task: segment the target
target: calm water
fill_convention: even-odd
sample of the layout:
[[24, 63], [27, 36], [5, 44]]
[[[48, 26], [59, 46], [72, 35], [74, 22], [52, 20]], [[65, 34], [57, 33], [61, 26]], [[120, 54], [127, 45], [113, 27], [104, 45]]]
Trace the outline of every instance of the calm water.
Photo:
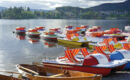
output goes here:
[[[44, 26], [48, 29], [49, 28], [60, 27], [64, 27], [66, 25], [72, 25], [76, 27], [76, 26], [85, 25], [93, 26], [95, 25], [102, 26], [103, 29], [109, 29], [111, 27], [120, 27], [118, 28], [123, 29], [124, 26], [129, 25], [130, 25], [130, 21], [126, 20], [72, 20], [48, 19], [32, 19], [28, 20], [0, 20], [0, 70], [16, 70], [15, 67], [16, 64], [27, 63], [32, 63], [34, 61], [38, 61], [38, 62], [42, 60], [42, 58], [47, 57], [53, 57], [60, 56], [64, 54], [64, 48], [60, 46], [49, 47], [45, 45], [45, 41], [41, 39], [40, 40], [39, 42], [32, 44], [29, 42], [29, 38], [27, 36], [25, 40], [19, 40], [17, 36], [16, 38], [16, 35], [11, 32], [14, 31], [16, 27], [22, 26], [26, 26], [27, 30], [28, 28], [32, 28], [38, 26]], [[55, 45], [57, 44], [52, 44], [52, 46]]]

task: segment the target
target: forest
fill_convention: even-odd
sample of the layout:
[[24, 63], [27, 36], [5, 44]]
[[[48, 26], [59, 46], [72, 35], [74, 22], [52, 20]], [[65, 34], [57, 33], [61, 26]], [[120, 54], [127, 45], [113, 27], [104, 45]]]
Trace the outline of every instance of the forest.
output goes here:
[[32, 11], [28, 6], [27, 8], [19, 7], [13, 7], [12, 9], [12, 7], [1, 11], [0, 14], [0, 18], [3, 19], [130, 19], [130, 12], [128, 11], [119, 11], [121, 10], [115, 11], [116, 10], [112, 11], [101, 11], [87, 10], [80, 8], [76, 7], [72, 7], [66, 6], [68, 7], [59, 7], [54, 10], [46, 11], [42, 10], [40, 11], [36, 11], [38, 10]]

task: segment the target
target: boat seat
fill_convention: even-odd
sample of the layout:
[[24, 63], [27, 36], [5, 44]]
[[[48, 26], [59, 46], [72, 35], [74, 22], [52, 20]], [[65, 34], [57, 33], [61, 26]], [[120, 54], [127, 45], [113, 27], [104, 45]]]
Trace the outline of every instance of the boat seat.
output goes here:
[[130, 43], [124, 43], [123, 45], [123, 49], [130, 50], [130, 46], [129, 45]]
[[104, 53], [102, 49], [98, 46], [95, 46], [96, 52], [97, 53], [103, 54], [106, 55], [106, 53]]
[[108, 50], [112, 53], [114, 50], [115, 52], [115, 49], [113, 45], [111, 44], [112, 45], [108, 45]]
[[84, 57], [88, 55], [89, 55], [89, 54], [86, 48], [82, 48], [80, 49]]

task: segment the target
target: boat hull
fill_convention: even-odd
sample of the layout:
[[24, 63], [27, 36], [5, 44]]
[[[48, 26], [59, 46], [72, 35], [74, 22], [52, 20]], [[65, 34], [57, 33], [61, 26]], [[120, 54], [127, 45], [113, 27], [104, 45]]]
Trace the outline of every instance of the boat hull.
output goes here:
[[130, 69], [130, 62], [128, 62], [124, 68], [125, 70]]
[[61, 39], [57, 39], [58, 41], [58, 43], [62, 43], [66, 44], [75, 45], [79, 46], [88, 47], [89, 42], [79, 42], [66, 40]]
[[44, 40], [52, 42], [50, 41], [54, 42], [52, 41], [57, 42], [57, 36], [53, 36], [45, 35], [41, 35], [41, 38], [42, 36]]
[[[69, 70], [68, 72], [68, 70], [58, 69], [50, 68], [52, 69], [45, 67], [38, 67], [35, 65], [25, 65], [25, 67], [21, 65], [18, 65], [16, 66], [19, 72], [23, 74], [23, 76], [27, 77], [29, 80], [101, 80], [102, 78], [102, 76], [100, 75], [90, 73], [86, 73], [77, 71], [73, 71]], [[61, 77], [55, 76], [55, 74], [59, 74], [59, 73], [63, 75]], [[48, 75], [47, 77], [47, 73], [52, 74], [52, 76]], [[42, 75], [40, 75], [40, 73], [38, 72], [42, 72]], [[35, 73], [39, 73], [39, 74], [35, 75]]]
[[40, 38], [40, 35], [30, 34], [28, 34], [28, 37], [33, 38]]
[[68, 47], [73, 49], [74, 48], [82, 48], [82, 46], [74, 45], [67, 44], [58, 42], [58, 45], [65, 46], [63, 47]]
[[0, 80], [23, 80], [21, 79], [15, 78], [10, 76], [2, 75], [0, 73]]
[[101, 75], [106, 76], [110, 74], [112, 70], [112, 68], [102, 68], [98, 67], [84, 66], [73, 65], [61, 64], [49, 63], [43, 62], [43, 64], [45, 67], [54, 68], [62, 69], [69, 70], [74, 70], [84, 72], [92, 73], [99, 74], [103, 74]]
[[25, 35], [27, 33], [25, 32], [17, 32], [16, 30], [16, 34], [21, 35]]
[[44, 40], [51, 42], [57, 42], [57, 38], [45, 37], [44, 36]]

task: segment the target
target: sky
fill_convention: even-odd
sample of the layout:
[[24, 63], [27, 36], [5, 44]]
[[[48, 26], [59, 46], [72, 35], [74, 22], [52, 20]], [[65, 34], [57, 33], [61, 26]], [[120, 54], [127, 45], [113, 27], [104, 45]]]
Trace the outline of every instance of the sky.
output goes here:
[[122, 2], [127, 0], [0, 0], [0, 6], [3, 7], [7, 7], [7, 8], [16, 6], [17, 7], [22, 7], [20, 6], [25, 7], [30, 7], [32, 9], [37, 9], [52, 10], [56, 8], [56, 7], [69, 6], [77, 7], [86, 8], [95, 6], [105, 3], [117, 3]]

